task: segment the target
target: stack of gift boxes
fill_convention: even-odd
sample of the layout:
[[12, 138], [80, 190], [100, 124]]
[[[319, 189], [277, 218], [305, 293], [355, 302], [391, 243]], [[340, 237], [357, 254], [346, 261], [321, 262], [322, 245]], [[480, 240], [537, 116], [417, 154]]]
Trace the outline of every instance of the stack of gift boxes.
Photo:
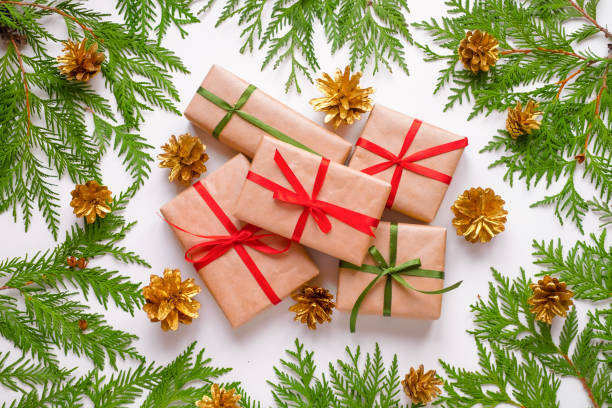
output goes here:
[[308, 247], [340, 259], [337, 299], [337, 308], [351, 313], [351, 327], [353, 331], [358, 313], [400, 316], [419, 319], [436, 319], [440, 316], [442, 293], [455, 287], [444, 288], [446, 229], [435, 226], [391, 223], [380, 220], [386, 206], [421, 221], [432, 222], [437, 212], [468, 140], [380, 105], [374, 106], [348, 165], [344, 165], [352, 149], [350, 143], [294, 111], [221, 67], [213, 66], [184, 113], [193, 124], [241, 153], [163, 206], [161, 211], [186, 251], [186, 258], [193, 264], [233, 327], [238, 327], [265, 309], [276, 304], [320, 273], [303, 246]]

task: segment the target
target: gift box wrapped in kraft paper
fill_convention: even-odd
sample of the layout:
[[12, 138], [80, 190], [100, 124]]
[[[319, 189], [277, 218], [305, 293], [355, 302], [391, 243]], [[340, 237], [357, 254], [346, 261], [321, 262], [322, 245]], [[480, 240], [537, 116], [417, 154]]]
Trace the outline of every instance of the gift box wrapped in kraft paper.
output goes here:
[[273, 305], [319, 274], [319, 270], [299, 244], [293, 243], [288, 248], [288, 240], [239, 221], [231, 214], [249, 169], [248, 159], [242, 155], [237, 155], [203, 180], [194, 184], [162, 207], [161, 211], [166, 220], [172, 227], [178, 239], [186, 251], [186, 258], [193, 263], [204, 282], [233, 327], [238, 327], [265, 309]]
[[359, 266], [346, 262], [341, 262], [339, 274], [337, 298], [337, 309], [351, 312], [350, 329], [354, 333], [358, 314], [371, 314], [429, 320], [439, 319], [441, 311], [442, 294], [458, 287], [461, 282], [444, 289], [445, 250], [446, 246], [446, 228], [432, 226], [381, 222], [376, 231], [376, 237], [363, 264]]
[[348, 167], [356, 169], [391, 183], [392, 189], [387, 203], [387, 207], [419, 220], [430, 222], [435, 218], [459, 161], [468, 142], [467, 138], [461, 137], [432, 125], [380, 105], [375, 105], [361, 134]]
[[376, 178], [270, 138], [264, 137], [256, 153], [234, 213], [236, 217], [312, 248], [341, 259], [359, 264], [363, 259], [374, 235], [373, 231], [378, 224], [390, 190], [390, 184]]
[[341, 163], [345, 162], [352, 148], [351, 144], [337, 135], [303, 116], [220, 66], [214, 64], [183, 114], [197, 127], [238, 151], [249, 157], [253, 157], [263, 135], [267, 135], [328, 158], [333, 161]]

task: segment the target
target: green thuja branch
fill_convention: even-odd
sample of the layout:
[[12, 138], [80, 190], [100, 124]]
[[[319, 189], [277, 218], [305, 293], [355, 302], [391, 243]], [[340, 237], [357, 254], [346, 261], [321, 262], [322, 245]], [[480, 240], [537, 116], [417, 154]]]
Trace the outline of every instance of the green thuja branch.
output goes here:
[[[143, 300], [139, 285], [130, 281], [118, 271], [91, 265], [96, 263], [98, 257], [109, 255], [122, 262], [149, 266], [142, 258], [117, 244], [135, 224], [128, 222], [119, 214], [133, 193], [129, 191], [115, 197], [112, 213], [92, 224], [75, 225], [66, 233], [65, 240], [54, 249], [0, 262], [0, 279], [4, 282], [0, 289], [0, 335], [4, 337], [23, 353], [29, 353], [41, 364], [59, 375], [64, 372], [59, 369], [54, 347], [58, 347], [65, 353], [69, 352], [89, 358], [96, 367], [103, 367], [107, 361], [115, 368], [117, 358], [141, 358], [132, 344], [136, 336], [112, 328], [100, 314], [91, 313], [88, 306], [77, 299], [75, 290], [87, 300], [91, 292], [100, 304], [107, 308], [111, 302], [117, 307], [132, 314], [143, 305]], [[84, 269], [75, 269], [67, 265], [66, 260], [69, 256], [82, 257], [90, 260], [90, 265]], [[34, 362], [23, 365], [28, 369], [35, 370], [39, 364]], [[79, 324], [80, 320], [88, 323], [85, 331]]]
[[[398, 65], [407, 75], [408, 69], [405, 59], [405, 47], [413, 42], [405, 16], [409, 12], [406, 0], [302, 0], [298, 1], [280, 0], [225, 0], [217, 26], [235, 17], [239, 26], [242, 27], [241, 36], [244, 42], [239, 52], [243, 53], [257, 48], [268, 50], [261, 69], [271, 64], [275, 70], [284, 63], [290, 64], [291, 69], [286, 84], [286, 91], [295, 86], [297, 91], [301, 92], [297, 78], [302, 75], [312, 82], [313, 75], [320, 70], [318, 56], [319, 50], [315, 35], [320, 26], [333, 53], [344, 47], [348, 47], [350, 64], [354, 70], [358, 68], [364, 70], [370, 65], [374, 74], [383, 66], [391, 71], [393, 65]], [[209, 10], [214, 4], [216, 0], [209, 0], [201, 12]]]
[[604, 300], [612, 298], [612, 247], [606, 245], [606, 230], [603, 230], [599, 237], [594, 234], [590, 235], [592, 245], [580, 240], [564, 255], [563, 247], [559, 239], [556, 244], [552, 241], [548, 243], [533, 241], [535, 252], [532, 254], [538, 258], [534, 263], [546, 266], [544, 270], [537, 275], [553, 275], [558, 276], [560, 280], [566, 282], [574, 292], [577, 299], [586, 299], [594, 301]]
[[[609, 404], [612, 391], [612, 367], [605, 362], [609, 357], [610, 335], [606, 331], [604, 318], [597, 312], [588, 314], [589, 322], [580, 331], [576, 310], [572, 308], [564, 322], [559, 336], [553, 336], [550, 325], [536, 321], [526, 300], [533, 295], [524, 271], [517, 279], [511, 281], [493, 269], [495, 281], [490, 283], [488, 299], [481, 299], [471, 307], [474, 314], [475, 328], [468, 332], [473, 335], [478, 348], [480, 371], [469, 371], [452, 367], [449, 363], [440, 361], [449, 377], [445, 384], [446, 394], [437, 403], [447, 407], [471, 407], [477, 404], [492, 407], [505, 403], [521, 407], [559, 407], [556, 393], [560, 384], [560, 379], [566, 377], [575, 378], [580, 381], [592, 405], [597, 408]], [[607, 343], [607, 355], [606, 349], [600, 346]]]
[[318, 374], [314, 359], [314, 353], [304, 349], [304, 345], [296, 339], [295, 344], [295, 350], [286, 350], [290, 359], [281, 361], [280, 367], [275, 367], [276, 381], [268, 381], [271, 386], [274, 399], [278, 407], [307, 408], [360, 408], [364, 407], [395, 408], [406, 406], [400, 403], [400, 380], [397, 359], [396, 355], [389, 366], [385, 368], [381, 350], [377, 344], [373, 354], [367, 353], [364, 358], [359, 347], [354, 351], [346, 348], [348, 359], [329, 364], [329, 381], [324, 374]]
[[[442, 51], [436, 50], [434, 46], [419, 44], [429, 61], [444, 61], [435, 89], [435, 93], [447, 86], [451, 89], [446, 110], [457, 104], [471, 102], [473, 106], [470, 118], [483, 113], [487, 115], [495, 111], [503, 112], [520, 101], [524, 105], [531, 99], [539, 103], [543, 116], [540, 130], [514, 140], [502, 129], [482, 151], [489, 152], [501, 152], [502, 156], [491, 165], [506, 166], [505, 180], [512, 184], [519, 179], [530, 188], [541, 183], [558, 190], [538, 201], [534, 205], [552, 205], [560, 222], [569, 219], [582, 231], [584, 216], [590, 205], [576, 189], [575, 183], [580, 174], [592, 184], [604, 202], [609, 202], [612, 192], [612, 94], [609, 89], [612, 82], [612, 49], [598, 44], [595, 39], [599, 37], [612, 42], [610, 34], [597, 19], [598, 0], [532, 0], [521, 2], [510, 0], [475, 1], [461, 0], [450, 0], [446, 2], [450, 16], [414, 24], [427, 31]], [[461, 66], [457, 49], [467, 30], [483, 30], [494, 36], [500, 43], [500, 59], [489, 71], [475, 74]], [[576, 19], [584, 24], [573, 32], [567, 26], [568, 21]]]
[[603, 201], [599, 201], [596, 197], [592, 199], [594, 200], [588, 202], [589, 208], [593, 211], [600, 214], [599, 219], [601, 223], [600, 228], [606, 227], [612, 223], [612, 207], [610, 204]]
[[[147, 36], [156, 14], [150, 1], [143, 12], [140, 27], [132, 24], [139, 10], [126, 0], [118, 4], [126, 19], [126, 24], [110, 21], [109, 15], [90, 10], [80, 0], [0, 1], [0, 26], [13, 30], [5, 49], [0, 52], [0, 131], [3, 148], [0, 154], [0, 213], [11, 209], [15, 220], [22, 217], [27, 231], [36, 208], [40, 211], [53, 235], [57, 238], [59, 198], [55, 190], [56, 179], [66, 175], [75, 183], [101, 179], [99, 162], [110, 145], [123, 160], [126, 169], [135, 183], [134, 192], [146, 179], [150, 171], [152, 147], [136, 132], [144, 121], [144, 113], [158, 107], [178, 114], [175, 104], [179, 97], [172, 81], [173, 72], [186, 73], [187, 69], [175, 54]], [[67, 79], [59, 71], [56, 56], [47, 53], [48, 45], [71, 39], [77, 41], [87, 37], [89, 46], [96, 43], [105, 57], [101, 67], [101, 80], [94, 78], [88, 83]], [[184, 15], [186, 4], [159, 0], [161, 22], [156, 30], [159, 41], [171, 23], [181, 25], [194, 18]], [[57, 37], [43, 25], [53, 16], [65, 22], [68, 37]], [[116, 108], [111, 108], [111, 102], [94, 90], [93, 83], [101, 84], [112, 93]]]

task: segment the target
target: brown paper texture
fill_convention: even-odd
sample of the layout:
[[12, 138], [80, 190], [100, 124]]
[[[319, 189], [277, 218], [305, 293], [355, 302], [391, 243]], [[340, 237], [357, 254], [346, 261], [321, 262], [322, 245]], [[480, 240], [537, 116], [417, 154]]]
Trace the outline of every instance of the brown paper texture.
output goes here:
[[[230, 251], [200, 270], [199, 274], [233, 327], [238, 327], [263, 310], [272, 305], [235, 250]], [[294, 242], [288, 252], [276, 255], [267, 255], [245, 246], [245, 248], [275, 292], [282, 299], [319, 274], [318, 268], [311, 260], [302, 246]], [[161, 212], [168, 221], [195, 234], [206, 235], [228, 235], [227, 231], [194, 188], [190, 187], [162, 207]], [[202, 181], [205, 187], [236, 226], [240, 228], [245, 225], [230, 214], [237, 199], [249, 168], [249, 161], [242, 155], [237, 155]], [[172, 228], [183, 247], [187, 249], [202, 241], [202, 239]], [[270, 237], [262, 240], [275, 248], [283, 248], [286, 244], [286, 240], [279, 237]]]
[[[398, 236], [397, 265], [416, 258], [420, 258], [423, 269], [444, 271], [445, 264], [446, 228], [421, 225], [405, 224], [399, 223], [398, 228]], [[393, 280], [393, 289], [391, 315], [424, 320], [435, 320], [439, 318], [441, 311], [442, 294], [434, 295], [423, 294], [412, 290], [408, 290]], [[350, 312], [359, 296], [376, 275], [370, 273], [340, 268], [339, 275], [337, 299], [337, 309]], [[359, 314], [368, 314], [383, 315], [385, 277], [378, 281], [365, 298], [359, 310]], [[443, 288], [445, 282], [441, 279], [409, 276], [401, 276], [417, 289], [429, 291], [439, 290]], [[390, 222], [381, 222], [376, 232], [377, 236], [373, 243], [388, 261], [389, 255]], [[376, 265], [369, 253], [365, 259], [365, 264]]]
[[[351, 144], [334, 133], [317, 124], [258, 89], [256, 89], [241, 109], [333, 161], [341, 163], [345, 162], [352, 148]], [[219, 136], [219, 140], [249, 157], [253, 157], [263, 135], [268, 135], [266, 132], [252, 125], [236, 115], [233, 116]], [[201, 86], [229, 103], [233, 106], [248, 86], [247, 82], [221, 67], [213, 65], [203, 82]], [[200, 95], [196, 93], [184, 113], [187, 118], [196, 126], [211, 135], [217, 125], [227, 113]]]
[[[390, 184], [337, 163], [331, 162], [318, 199], [379, 219], [383, 212], [390, 189]], [[273, 192], [253, 182], [246, 180], [234, 213], [236, 217], [287, 238], [291, 237], [303, 207], [281, 202], [273, 198]], [[312, 193], [313, 186], [321, 158], [317, 156], [265, 136], [252, 162], [251, 171], [294, 191], [274, 161], [274, 152], [278, 149], [308, 193]], [[327, 234], [321, 232], [312, 217], [308, 218], [301, 242], [304, 245], [355, 264], [361, 263], [373, 238], [329, 216], [333, 229]]]
[[[429, 222], [434, 220], [448, 187], [445, 183], [408, 171], [404, 169], [392, 209], [422, 221]], [[375, 105], [360, 136], [396, 154], [400, 152], [406, 135], [412, 123], [414, 118], [395, 111], [380, 105]], [[424, 121], [406, 155], [442, 144], [463, 138], [425, 122]], [[451, 176], [455, 171], [464, 149], [460, 149], [418, 161], [417, 163]], [[363, 148], [357, 146], [348, 166], [360, 171], [387, 160]], [[395, 166], [373, 176], [390, 182], [396, 167]]]

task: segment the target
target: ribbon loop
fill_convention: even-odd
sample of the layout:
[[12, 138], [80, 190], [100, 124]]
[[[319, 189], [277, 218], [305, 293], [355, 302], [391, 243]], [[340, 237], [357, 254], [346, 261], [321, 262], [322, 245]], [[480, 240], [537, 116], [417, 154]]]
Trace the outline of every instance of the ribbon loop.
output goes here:
[[385, 161], [361, 170], [362, 172], [372, 175], [380, 173], [392, 167], [395, 167], [391, 182], [392, 188], [387, 203], [387, 207], [392, 207], [396, 197], [401, 179], [404, 170], [412, 172], [441, 182], [447, 184], [451, 183], [453, 177], [436, 170], [420, 165], [414, 162], [443, 154], [466, 147], [469, 144], [467, 138], [461, 139], [419, 151], [405, 157], [405, 155], [412, 144], [423, 122], [421, 120], [415, 119], [406, 135], [399, 156], [372, 142], [362, 138], [358, 140], [356, 145], [361, 147], [385, 159]]
[[321, 231], [326, 234], [330, 232], [332, 227], [330, 216], [370, 236], [374, 236], [372, 229], [378, 225], [378, 219], [317, 199], [318, 194], [322, 188], [330, 163], [329, 159], [322, 158], [316, 175], [312, 194], [309, 195], [280, 152], [276, 150], [274, 156], [274, 160], [284, 177], [294, 190], [292, 191], [256, 173], [251, 172], [247, 173], [247, 179], [273, 192], [274, 199], [288, 204], [302, 206], [303, 210], [297, 222], [291, 239], [296, 242], [300, 241], [308, 219], [311, 216]]
[[355, 332], [357, 319], [359, 310], [365, 298], [380, 279], [386, 277], [383, 302], [383, 316], [391, 316], [392, 294], [392, 281], [394, 280], [408, 290], [413, 290], [420, 293], [432, 295], [445, 293], [455, 289], [461, 285], [462, 281], [457, 282], [449, 287], [433, 291], [426, 291], [418, 289], [413, 286], [406, 281], [402, 276], [411, 276], [426, 277], [440, 279], [444, 279], [444, 272], [424, 269], [421, 268], [421, 262], [418, 258], [407, 261], [396, 266], [397, 251], [398, 223], [391, 223], [390, 228], [389, 262], [388, 264], [376, 246], [369, 247], [369, 253], [377, 265], [369, 265], [365, 264], [360, 267], [342, 260], [339, 267], [375, 274], [377, 276], [369, 283], [356, 300], [351, 312], [350, 321], [350, 329], [351, 333]]

